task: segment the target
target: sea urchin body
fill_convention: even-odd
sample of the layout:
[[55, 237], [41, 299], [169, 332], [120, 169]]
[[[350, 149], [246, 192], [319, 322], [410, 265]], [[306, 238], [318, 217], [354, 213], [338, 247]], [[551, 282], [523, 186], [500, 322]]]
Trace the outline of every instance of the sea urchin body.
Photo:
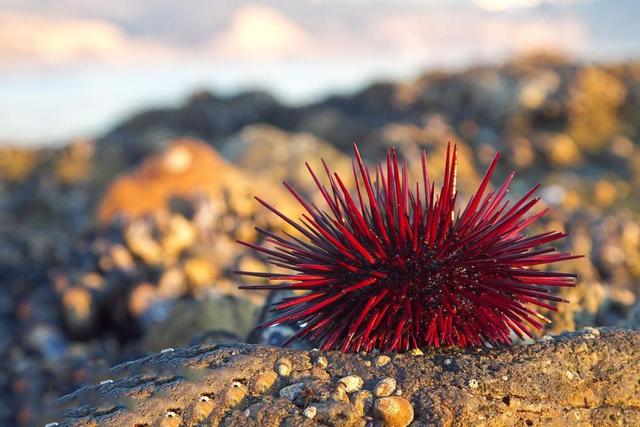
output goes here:
[[489, 181], [500, 156], [496, 154], [477, 190], [463, 210], [456, 213], [457, 147], [448, 147], [442, 186], [438, 194], [429, 177], [426, 156], [422, 153], [422, 182], [409, 187], [406, 161], [400, 168], [395, 149], [388, 150], [386, 165], [377, 166], [374, 180], [355, 146], [354, 171], [356, 194], [352, 197], [343, 181], [323, 163], [329, 184], [326, 188], [307, 164], [309, 171], [328, 206], [327, 212], [305, 199], [285, 182], [286, 186], [306, 210], [297, 223], [263, 200], [255, 198], [300, 233], [298, 237], [286, 232], [278, 234], [258, 228], [272, 248], [239, 242], [267, 255], [269, 263], [292, 272], [287, 274], [260, 273], [241, 271], [236, 273], [267, 278], [278, 283], [270, 285], [248, 285], [243, 288], [308, 291], [279, 302], [274, 308], [278, 315], [263, 326], [294, 322], [301, 327], [293, 338], [311, 340], [323, 349], [400, 351], [423, 346], [501, 344], [511, 343], [511, 331], [521, 337], [532, 336], [532, 328], [540, 329], [547, 319], [534, 310], [534, 306], [555, 310], [554, 303], [564, 301], [550, 292], [553, 287], [574, 286], [575, 274], [535, 269], [541, 265], [576, 258], [568, 253], [558, 253], [555, 248], [542, 246], [566, 237], [564, 233], [553, 231], [526, 237], [523, 231], [547, 212], [529, 213], [539, 200], [533, 197], [540, 184], [536, 185], [514, 204], [505, 199], [513, 174], [495, 191], [487, 192]]

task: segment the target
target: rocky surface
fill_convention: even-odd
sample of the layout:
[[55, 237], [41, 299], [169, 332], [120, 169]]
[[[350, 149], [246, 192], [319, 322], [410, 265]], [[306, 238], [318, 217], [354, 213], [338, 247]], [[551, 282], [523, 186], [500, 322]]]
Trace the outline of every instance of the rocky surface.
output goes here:
[[351, 157], [328, 142], [316, 137], [312, 134], [307, 132], [286, 132], [273, 126], [259, 124], [247, 126], [239, 132], [226, 140], [220, 150], [221, 154], [234, 165], [244, 170], [249, 171], [261, 180], [281, 183], [285, 181], [295, 184], [297, 190], [311, 196], [311, 200], [317, 203], [322, 203], [322, 197], [305, 164], [308, 163], [319, 176], [324, 177], [324, 172], [321, 161], [325, 160], [340, 176], [349, 177], [353, 175]]
[[94, 386], [88, 386], [62, 398], [56, 422], [64, 426], [113, 425], [163, 426], [220, 425], [234, 426], [265, 425], [321, 425], [344, 426], [384, 425], [388, 426], [431, 425], [553, 426], [558, 425], [638, 425], [640, 421], [640, 331], [589, 328], [575, 333], [545, 338], [535, 344], [506, 348], [473, 350], [433, 349], [403, 354], [345, 354], [337, 352], [301, 351], [243, 344], [225, 345], [206, 345], [173, 349], [112, 368], [109, 378]]
[[[373, 84], [356, 93], [329, 97], [309, 105], [285, 106], [267, 94], [255, 92], [226, 97], [200, 91], [180, 105], [141, 112], [92, 140], [78, 139], [56, 149], [0, 148], [0, 426], [33, 426], [42, 406], [90, 382], [111, 366], [166, 347], [245, 340], [276, 345], [293, 331], [283, 326], [246, 336], [256, 318], [268, 316], [263, 302], [283, 296], [241, 293], [232, 271], [264, 269], [263, 260], [233, 242], [256, 239], [255, 224], [275, 231], [283, 224], [251, 199], [256, 194], [286, 210], [296, 207], [279, 182], [284, 179], [317, 201], [303, 163], [308, 160], [317, 170], [322, 156], [343, 174], [349, 174], [351, 146], [356, 141], [369, 164], [381, 160], [385, 147], [394, 144], [411, 165], [421, 149], [426, 150], [436, 169], [449, 139], [460, 145], [459, 174], [460, 201], [473, 191], [495, 149], [504, 154], [496, 171], [496, 181], [517, 170], [511, 190], [516, 197], [541, 180], [540, 196], [550, 209], [541, 228], [565, 230], [570, 234], [561, 250], [584, 254], [586, 258], [565, 263], [562, 268], [579, 274], [578, 286], [557, 291], [571, 303], [561, 305], [556, 313], [544, 313], [554, 321], [542, 332], [556, 334], [589, 326], [638, 325], [640, 278], [640, 65], [636, 62], [607, 65], [578, 64], [554, 54], [519, 58], [500, 65], [490, 65], [449, 72], [429, 72], [413, 80]], [[309, 408], [307, 416], [322, 419], [326, 407]]]

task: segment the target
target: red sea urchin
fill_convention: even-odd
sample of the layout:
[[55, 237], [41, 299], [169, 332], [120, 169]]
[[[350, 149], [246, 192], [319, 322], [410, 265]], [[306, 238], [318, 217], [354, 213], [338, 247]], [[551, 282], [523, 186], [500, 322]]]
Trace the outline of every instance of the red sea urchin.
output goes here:
[[323, 163], [331, 188], [324, 187], [307, 163], [308, 169], [329, 208], [326, 212], [305, 199], [288, 184], [283, 183], [307, 211], [297, 223], [260, 198], [256, 199], [298, 231], [304, 238], [258, 229], [274, 247], [270, 249], [249, 243], [238, 242], [267, 255], [270, 264], [290, 270], [291, 274], [261, 273], [242, 271], [236, 273], [283, 282], [271, 285], [248, 285], [241, 288], [309, 291], [286, 299], [273, 307], [278, 316], [262, 326], [296, 322], [301, 327], [292, 338], [311, 340], [323, 349], [400, 351], [423, 346], [455, 345], [460, 347], [490, 344], [510, 344], [510, 331], [520, 336], [532, 336], [530, 328], [540, 329], [547, 319], [532, 309], [531, 305], [555, 309], [550, 303], [567, 301], [550, 294], [549, 288], [574, 286], [576, 274], [537, 270], [533, 266], [577, 258], [569, 253], [557, 253], [555, 248], [537, 248], [566, 236], [560, 232], [548, 232], [528, 237], [521, 232], [547, 212], [526, 215], [540, 199], [532, 197], [541, 184], [536, 185], [511, 207], [505, 197], [514, 174], [510, 175], [498, 190], [484, 195], [499, 158], [496, 154], [477, 190], [462, 212], [455, 213], [457, 161], [457, 147], [448, 145], [443, 183], [439, 195], [428, 175], [426, 153], [422, 153], [422, 182], [412, 191], [407, 182], [407, 163], [399, 168], [395, 149], [387, 150], [386, 168], [378, 166], [374, 182], [355, 145], [356, 161], [353, 168], [358, 197], [352, 197], [341, 179]]

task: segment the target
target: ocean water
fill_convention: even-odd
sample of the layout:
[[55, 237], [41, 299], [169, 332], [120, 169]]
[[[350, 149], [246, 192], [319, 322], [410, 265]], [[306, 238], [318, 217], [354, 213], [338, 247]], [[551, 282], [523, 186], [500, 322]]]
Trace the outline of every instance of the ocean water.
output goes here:
[[[440, 69], [455, 71], [473, 65], [499, 63], [517, 54], [507, 49], [486, 53], [476, 52], [472, 49], [462, 49], [455, 52], [440, 52], [420, 58], [401, 57], [361, 58], [310, 61], [250, 62], [187, 62], [129, 66], [121, 65], [82, 66], [58, 68], [14, 70], [0, 74], [0, 144], [21, 145], [53, 145], [65, 143], [69, 138], [97, 136], [141, 109], [180, 105], [194, 91], [205, 89], [220, 95], [229, 95], [246, 90], [265, 90], [284, 103], [296, 105], [317, 101], [332, 94], [349, 94], [377, 81], [398, 81], [414, 78], [429, 70]], [[604, 44], [595, 52], [590, 46], [589, 54], [575, 54], [576, 60], [617, 61], [640, 57], [640, 43], [634, 42], [625, 47], [617, 45], [615, 50]]]
[[164, 64], [147, 67], [106, 66], [96, 67], [89, 66], [51, 70], [22, 70], [4, 74], [0, 80], [0, 143], [47, 145], [60, 143], [69, 138], [99, 134], [131, 114], [145, 108], [177, 105], [195, 90], [206, 89], [224, 95], [255, 89], [267, 90], [284, 103], [293, 104], [312, 102], [332, 93], [348, 93], [359, 89], [376, 80], [394, 80], [410, 78], [430, 65], [422, 61], [384, 59], [375, 59], [308, 62], [254, 63], [198, 63]]

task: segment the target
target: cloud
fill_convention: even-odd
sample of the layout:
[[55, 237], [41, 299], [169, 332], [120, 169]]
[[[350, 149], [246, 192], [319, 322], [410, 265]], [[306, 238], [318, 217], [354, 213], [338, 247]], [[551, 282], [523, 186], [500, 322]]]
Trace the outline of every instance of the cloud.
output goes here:
[[534, 7], [539, 5], [544, 0], [475, 0], [475, 4], [479, 7], [486, 10], [491, 11], [501, 11], [513, 8]]
[[312, 37], [298, 24], [274, 8], [264, 6], [250, 5], [238, 9], [233, 14], [226, 30], [212, 41], [212, 49], [215, 54], [228, 58], [270, 58], [270, 59], [304, 55], [313, 46]]
[[131, 38], [118, 27], [106, 21], [46, 16], [34, 13], [12, 12], [0, 12], [0, 68], [18, 64], [65, 65], [90, 61], [113, 62], [140, 60], [168, 54], [170, 49], [152, 41]]
[[527, 8], [531, 8], [539, 6], [543, 4], [558, 5], [569, 5], [575, 3], [585, 3], [591, 0], [474, 0], [473, 3], [477, 6], [487, 11], [498, 12], [505, 11], [510, 9]]
[[[418, 62], [448, 62], [449, 58], [467, 56], [488, 58], [534, 48], [555, 47], [569, 52], [581, 51], [592, 42], [593, 30], [584, 16], [567, 10], [550, 13], [533, 8], [511, 11], [501, 9], [537, 5], [550, 0], [470, 0], [468, 4], [435, 2], [412, 6], [406, 4], [409, 0], [397, 1], [403, 7], [380, 3], [377, 7], [339, 7], [336, 1], [325, 7], [304, 3], [285, 9], [277, 7], [281, 0], [257, 4], [240, 1], [234, 6], [211, 5], [211, 10], [181, 8], [170, 26], [157, 24], [166, 20], [146, 14], [152, 6], [137, 4], [137, 12], [142, 18], [122, 24], [121, 20], [94, 13], [66, 15], [49, 11], [3, 11], [0, 0], [0, 72], [18, 64], [22, 65], [135, 64], [143, 66], [161, 63], [191, 62], [205, 64], [248, 60], [264, 63], [284, 63], [294, 61], [335, 61], [362, 58], [410, 58]], [[189, 43], [179, 42], [185, 38], [184, 30], [198, 26], [192, 35], [201, 34]], [[551, 0], [554, 4], [578, 4], [586, 0]], [[168, 0], [163, 0], [155, 4], [167, 14]], [[118, 5], [124, 0], [114, 0]]]
[[388, 14], [379, 18], [365, 28], [369, 40], [374, 40], [380, 49], [405, 58], [421, 58], [434, 61], [464, 59], [471, 60], [500, 58], [506, 54], [515, 54], [547, 48], [573, 52], [586, 45], [590, 38], [589, 29], [581, 20], [571, 16], [545, 16], [534, 14], [504, 16], [503, 14], [474, 9], [458, 10], [444, 8], [430, 13], [408, 14]]

